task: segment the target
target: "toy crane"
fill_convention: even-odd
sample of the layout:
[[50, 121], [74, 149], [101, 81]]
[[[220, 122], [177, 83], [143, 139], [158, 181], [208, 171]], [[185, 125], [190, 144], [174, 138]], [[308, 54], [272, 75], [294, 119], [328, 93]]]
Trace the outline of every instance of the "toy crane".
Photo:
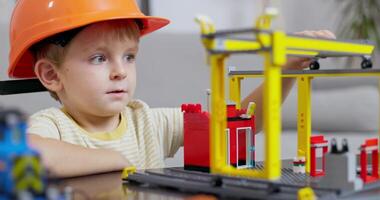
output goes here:
[[[267, 9], [269, 11], [257, 19], [256, 28], [216, 32], [213, 24], [206, 18], [198, 18], [197, 20], [200, 24], [202, 32], [202, 41], [208, 53], [208, 60], [211, 67], [211, 104], [211, 148], [211, 172], [214, 173], [253, 177], [274, 180], [279, 179], [281, 175], [280, 146], [280, 134], [281, 126], [280, 122], [281, 88], [281, 66], [285, 64], [287, 55], [310, 56], [315, 56], [322, 55], [325, 57], [330, 54], [339, 55], [348, 55], [369, 56], [373, 53], [374, 46], [366, 43], [358, 43], [343, 41], [311, 38], [285, 34], [282, 30], [268, 30], [270, 21], [273, 17], [273, 9]], [[257, 53], [264, 57], [264, 105], [263, 105], [265, 141], [265, 151], [264, 170], [260, 171], [247, 169], [238, 170], [227, 165], [225, 161], [226, 149], [225, 144], [225, 138], [221, 136], [226, 126], [226, 115], [224, 95], [224, 75], [225, 61], [228, 56], [240, 53]], [[310, 152], [310, 138], [311, 134], [306, 132], [299, 139], [305, 146], [301, 148], [298, 156], [309, 158]], [[229, 39], [226, 37], [236, 34], [241, 34], [244, 33], [250, 33], [255, 37], [249, 40], [247, 39]], [[306, 79], [303, 87], [310, 87], [310, 79]], [[306, 169], [309, 173], [310, 165], [306, 159]], [[238, 105], [239, 102], [233, 99]], [[309, 109], [306, 105], [304, 109]], [[303, 126], [310, 126], [306, 124]]]

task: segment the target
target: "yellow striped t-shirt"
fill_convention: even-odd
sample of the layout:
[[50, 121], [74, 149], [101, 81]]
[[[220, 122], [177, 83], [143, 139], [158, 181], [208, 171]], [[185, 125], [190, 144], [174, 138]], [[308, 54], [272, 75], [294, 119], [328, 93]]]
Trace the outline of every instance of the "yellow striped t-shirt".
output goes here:
[[119, 125], [113, 132], [97, 133], [90, 133], [80, 127], [70, 116], [65, 113], [63, 109], [51, 108], [40, 111], [32, 115], [29, 119], [27, 132], [31, 134], [36, 134], [42, 137], [55, 139], [90, 148], [98, 148], [111, 149], [121, 153], [135, 166], [139, 169], [155, 168], [164, 167], [164, 159], [168, 157], [172, 157], [183, 143], [183, 115], [179, 108], [149, 108], [147, 104], [138, 100], [134, 100], [127, 105], [121, 114], [121, 119]]

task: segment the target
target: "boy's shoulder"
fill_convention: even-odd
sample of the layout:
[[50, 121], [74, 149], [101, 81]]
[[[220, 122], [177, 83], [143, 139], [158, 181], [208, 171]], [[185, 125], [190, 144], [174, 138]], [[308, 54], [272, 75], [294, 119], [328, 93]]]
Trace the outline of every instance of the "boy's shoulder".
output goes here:
[[[31, 115], [30, 114], [30, 118], [40, 118], [40, 117], [53, 119], [59, 119], [63, 117], [64, 118], [67, 116], [62, 108], [52, 107], [50, 107], [36, 112]], [[145, 113], [150, 111], [150, 107], [144, 102], [140, 100], [136, 99], [137, 100], [131, 100], [127, 105], [124, 110], [124, 112], [134, 113], [136, 112], [140, 113], [141, 112]]]
[[55, 107], [51, 107], [49, 108], [45, 108], [47, 109], [40, 110], [32, 114], [31, 117], [40, 116], [55, 116], [63, 114], [62, 110], [59, 108]]
[[149, 109], [148, 103], [147, 105], [145, 102], [144, 102], [138, 99], [133, 99], [135, 100], [131, 100], [127, 105], [126, 108], [132, 110], [138, 110], [145, 109], [143, 110], [148, 109]]

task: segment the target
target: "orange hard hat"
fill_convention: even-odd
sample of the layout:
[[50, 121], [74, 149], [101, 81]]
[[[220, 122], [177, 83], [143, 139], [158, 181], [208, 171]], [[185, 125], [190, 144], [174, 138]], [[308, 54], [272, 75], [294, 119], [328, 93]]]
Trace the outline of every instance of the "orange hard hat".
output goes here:
[[93, 23], [107, 20], [122, 19], [138, 19], [141, 23], [141, 36], [152, 32], [168, 24], [169, 20], [157, 17], [147, 16], [142, 13], [134, 0], [19, 0], [16, 5], [13, 12], [10, 24], [10, 48], [8, 74], [9, 77], [20, 78], [30, 78], [35, 77], [33, 66], [35, 62], [34, 56], [30, 49], [35, 44], [42, 40], [54, 35], [60, 33]]

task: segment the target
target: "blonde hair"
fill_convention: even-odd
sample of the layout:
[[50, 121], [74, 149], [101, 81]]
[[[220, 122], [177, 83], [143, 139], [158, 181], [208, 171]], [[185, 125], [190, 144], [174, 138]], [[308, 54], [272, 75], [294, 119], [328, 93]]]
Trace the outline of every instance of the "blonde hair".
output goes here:
[[[66, 32], [56, 35], [50, 38], [46, 39], [32, 47], [32, 49], [35, 55], [36, 62], [41, 59], [47, 59], [59, 68], [62, 64], [65, 58], [67, 51], [70, 46], [70, 42], [75, 36], [78, 33], [86, 27], [82, 27], [73, 31], [76, 33], [72, 33], [67, 37], [63, 36]], [[115, 39], [115, 38], [121, 41], [128, 39], [133, 40], [138, 42], [140, 35], [140, 29], [141, 29], [139, 21], [133, 20], [117, 20], [98, 22], [97, 24], [102, 25], [100, 26], [108, 27], [111, 32], [107, 32], [109, 38]], [[58, 95], [53, 91], [49, 91], [51, 97], [60, 102]], [[103, 34], [100, 36], [104, 36], [105, 30], [96, 34]], [[60, 41], [54, 41], [58, 38], [65, 41], [64, 42]]]

